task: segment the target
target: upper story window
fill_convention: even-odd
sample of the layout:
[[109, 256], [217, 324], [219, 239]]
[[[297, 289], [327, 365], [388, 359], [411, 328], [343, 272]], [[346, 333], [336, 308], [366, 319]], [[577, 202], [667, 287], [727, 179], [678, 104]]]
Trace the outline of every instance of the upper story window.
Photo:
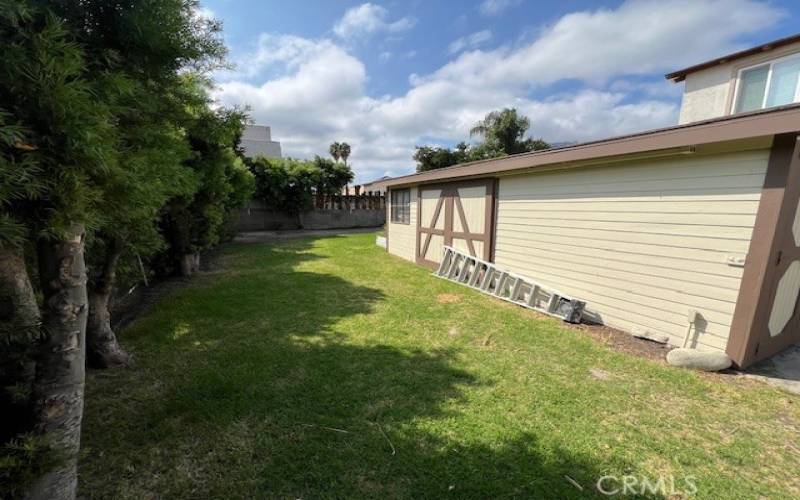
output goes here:
[[800, 101], [800, 55], [793, 55], [764, 64], [739, 70], [735, 109], [735, 113], [750, 111], [788, 104]]
[[393, 189], [391, 192], [391, 222], [405, 224], [410, 224], [410, 189]]

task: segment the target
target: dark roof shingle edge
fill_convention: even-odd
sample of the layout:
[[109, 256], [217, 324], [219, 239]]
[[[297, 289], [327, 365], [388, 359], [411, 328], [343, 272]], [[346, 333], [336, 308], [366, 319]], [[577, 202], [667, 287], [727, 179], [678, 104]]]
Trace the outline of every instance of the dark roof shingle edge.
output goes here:
[[723, 56], [688, 67], [665, 75], [666, 79], [672, 80], [676, 83], [683, 81], [688, 74], [745, 57], [763, 52], [800, 41], [800, 34], [796, 34], [791, 36], [783, 38]]

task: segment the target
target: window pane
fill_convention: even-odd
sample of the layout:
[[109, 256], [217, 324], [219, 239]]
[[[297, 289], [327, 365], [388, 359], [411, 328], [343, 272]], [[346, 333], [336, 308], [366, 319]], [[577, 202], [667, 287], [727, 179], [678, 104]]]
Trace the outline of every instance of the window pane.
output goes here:
[[798, 74], [800, 74], [800, 59], [791, 59], [774, 64], [770, 81], [770, 85], [767, 103], [768, 107], [788, 104], [794, 102], [798, 79]]
[[739, 92], [736, 112], [743, 112], [761, 109], [765, 92], [767, 76], [769, 72], [769, 65], [759, 67], [748, 70], [741, 73]]
[[409, 224], [410, 222], [410, 189], [391, 191], [391, 221], [393, 222]]

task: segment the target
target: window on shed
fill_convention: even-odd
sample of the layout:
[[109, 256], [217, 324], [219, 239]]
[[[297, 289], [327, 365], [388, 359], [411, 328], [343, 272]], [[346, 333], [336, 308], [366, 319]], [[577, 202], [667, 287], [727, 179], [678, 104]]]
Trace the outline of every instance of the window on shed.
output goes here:
[[735, 112], [744, 112], [788, 104], [800, 101], [800, 56], [794, 56], [781, 59], [766, 64], [741, 70], [739, 74]]
[[402, 189], [398, 190], [391, 190], [391, 222], [405, 224], [410, 224], [410, 189]]

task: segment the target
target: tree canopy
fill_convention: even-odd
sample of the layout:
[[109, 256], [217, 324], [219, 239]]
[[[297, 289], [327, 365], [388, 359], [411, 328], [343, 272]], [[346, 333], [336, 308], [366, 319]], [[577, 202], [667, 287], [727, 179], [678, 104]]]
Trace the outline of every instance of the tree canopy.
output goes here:
[[[231, 212], [251, 198], [255, 180], [236, 150], [247, 116], [244, 110], [219, 107], [209, 99], [207, 73], [225, 63], [220, 23], [199, 14], [197, 0], [52, 0], [8, 0], [0, 2], [0, 181], [0, 320], [4, 342], [0, 351], [0, 402], [14, 424], [3, 429], [0, 474], [3, 497], [74, 497], [75, 475], [83, 404], [84, 360], [87, 354], [101, 366], [126, 361], [110, 327], [107, 303], [116, 282], [117, 267], [134, 258], [140, 263], [160, 263], [149, 272], [182, 270], [188, 254], [196, 266], [199, 252], [225, 239]], [[65, 401], [61, 412], [47, 411], [52, 401]]]
[[513, 108], [507, 108], [502, 110], [492, 111], [474, 125], [470, 131], [470, 136], [482, 136], [483, 142], [472, 145], [462, 142], [452, 149], [440, 146], [417, 146], [413, 158], [416, 162], [418, 172], [442, 168], [462, 163], [550, 148], [549, 144], [541, 139], [535, 139], [525, 136], [530, 127], [530, 120], [526, 117], [518, 114], [517, 110]]
[[317, 156], [312, 160], [299, 160], [291, 158], [270, 158], [259, 156], [249, 161], [251, 170], [255, 178], [255, 198], [262, 200], [269, 208], [295, 214], [312, 207], [314, 194], [328, 195], [340, 194], [343, 187], [353, 180], [354, 174], [349, 166]]

